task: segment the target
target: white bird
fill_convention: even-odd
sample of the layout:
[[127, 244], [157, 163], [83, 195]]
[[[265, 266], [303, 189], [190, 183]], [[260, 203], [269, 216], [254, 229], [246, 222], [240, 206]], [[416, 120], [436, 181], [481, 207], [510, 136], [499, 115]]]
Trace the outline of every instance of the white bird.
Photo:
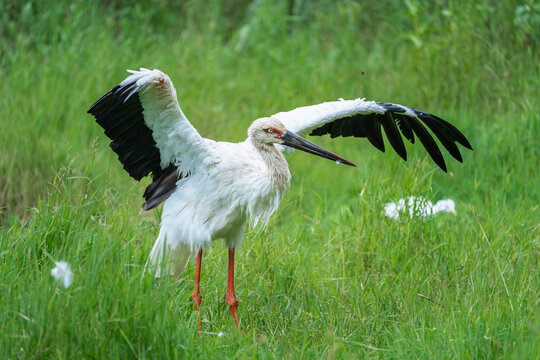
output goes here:
[[449, 212], [455, 215], [457, 214], [455, 208], [455, 202], [451, 199], [439, 200], [434, 205], [431, 201], [421, 197], [410, 196], [406, 199], [401, 199], [396, 203], [385, 203], [385, 216], [395, 220], [399, 218], [400, 214], [408, 210], [410, 219], [416, 216], [423, 218], [442, 212]]
[[237, 327], [237, 301], [234, 291], [234, 250], [243, 243], [245, 226], [248, 219], [253, 226], [267, 223], [272, 213], [277, 210], [290, 182], [288, 165], [282, 153], [284, 146], [295, 148], [341, 163], [356, 166], [351, 162], [304, 139], [303, 135], [318, 135], [366, 137], [379, 150], [384, 151], [381, 125], [393, 149], [406, 161], [406, 152], [401, 134], [413, 144], [416, 135], [438, 166], [446, 172], [446, 166], [438, 146], [424, 125], [430, 129], [454, 158], [463, 161], [456, 142], [467, 148], [473, 149], [462, 133], [452, 125], [438, 117], [406, 106], [382, 102], [367, 101], [363, 99], [334, 101], [295, 109], [255, 120], [249, 128], [247, 140], [239, 143], [218, 142], [202, 137], [190, 123], [180, 108], [173, 85], [168, 76], [159, 70], [143, 69], [139, 71], [129, 71], [131, 75], [94, 103], [89, 110], [112, 141], [110, 146], [117, 154], [124, 168], [134, 179], [139, 180], [151, 173], [153, 181], [145, 190], [143, 210], [149, 210], [164, 202], [160, 231], [147, 263], [147, 269], [159, 276], [166, 272], [177, 277], [183, 270], [191, 253], [197, 253], [195, 288], [192, 296], [197, 312], [202, 300], [199, 290], [200, 271], [203, 249], [215, 239], [224, 239], [229, 249], [228, 281], [226, 297], [233, 318]]

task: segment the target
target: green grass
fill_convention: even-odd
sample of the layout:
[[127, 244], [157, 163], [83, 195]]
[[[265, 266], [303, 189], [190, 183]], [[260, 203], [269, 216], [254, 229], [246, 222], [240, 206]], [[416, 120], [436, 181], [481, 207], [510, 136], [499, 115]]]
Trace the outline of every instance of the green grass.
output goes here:
[[[0, 220], [0, 358], [9, 358], [431, 358], [537, 358], [540, 351], [540, 273], [538, 266], [540, 243], [540, 145], [540, 62], [538, 57], [540, 10], [533, 1], [496, 3], [438, 2], [321, 3], [249, 1], [170, 4], [151, 0], [137, 4], [118, 0], [99, 4], [79, 1], [67, 6], [35, 2], [0, 3]], [[365, 140], [316, 138], [311, 139], [360, 165], [357, 170], [297, 152], [288, 158], [294, 180], [281, 208], [264, 231], [248, 230], [243, 250], [238, 253], [236, 278], [241, 334], [236, 331], [224, 299], [226, 287], [226, 248], [217, 241], [203, 257], [202, 306], [203, 336], [198, 339], [191, 295], [195, 268], [192, 261], [178, 283], [170, 279], [155, 280], [142, 274], [144, 263], [158, 232], [161, 210], [140, 214], [141, 195], [148, 180], [136, 184], [124, 173], [101, 130], [86, 112], [91, 103], [125, 77], [125, 69], [143, 67], [164, 69], [175, 83], [183, 110], [203, 136], [226, 141], [242, 141], [252, 119], [310, 103], [357, 97], [401, 103], [438, 114], [464, 131], [475, 149], [464, 153], [464, 164], [448, 159], [449, 173], [440, 172], [419, 146], [409, 146], [411, 160], [404, 162], [390, 151], [382, 155]], [[458, 215], [443, 214], [425, 221], [405, 218], [395, 222], [380, 215], [385, 203], [410, 195], [455, 199]], [[75, 273], [73, 285], [65, 290], [49, 275], [56, 259], [70, 262]]]

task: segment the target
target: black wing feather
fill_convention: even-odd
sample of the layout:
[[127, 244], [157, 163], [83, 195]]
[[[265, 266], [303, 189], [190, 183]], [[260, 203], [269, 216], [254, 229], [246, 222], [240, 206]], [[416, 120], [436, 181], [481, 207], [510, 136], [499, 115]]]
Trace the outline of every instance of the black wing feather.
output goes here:
[[143, 210], [151, 210], [167, 199], [176, 189], [178, 180], [186, 176], [178, 172], [178, 167], [172, 164], [170, 166], [163, 170], [161, 176], [148, 185], [143, 196], [146, 200], [142, 207]]
[[390, 143], [394, 149], [403, 160], [407, 161], [407, 155], [405, 147], [400, 133], [395, 120], [391, 112], [387, 112], [386, 114], [380, 117], [382, 125], [385, 131], [387, 137]]
[[439, 124], [435, 122], [426, 121], [422, 118], [420, 118], [437, 137], [441, 143], [454, 158], [463, 163], [463, 160], [459, 149], [455, 143], [456, 140], [451, 137], [448, 133], [447, 129]]
[[[332, 137], [345, 136], [366, 137], [372, 145], [384, 153], [385, 149], [381, 128], [383, 128], [389, 142], [398, 155], [406, 160], [407, 154], [402, 135], [410, 142], [414, 144], [416, 135], [434, 161], [443, 171], [447, 171], [445, 162], [440, 150], [432, 135], [427, 130], [422, 123], [426, 125], [453, 157], [462, 163], [463, 159], [456, 142], [467, 148], [472, 150], [472, 146], [466, 138], [456, 127], [444, 120], [434, 115], [415, 109], [385, 102], [380, 102], [376, 104], [384, 108], [385, 113], [358, 114], [334, 120], [323, 125], [311, 131], [310, 136], [321, 136], [329, 133]], [[412, 111], [416, 116], [410, 116]]]
[[437, 123], [456, 139], [455, 140], [463, 146], [473, 151], [473, 149], [467, 138], [458, 130], [455, 126], [448, 122], [435, 115], [424, 112], [420, 110], [414, 109], [410, 109], [417, 113], [419, 117], [427, 123], [425, 119], [429, 119], [431, 123]]
[[409, 142], [413, 144], [415, 143], [415, 139], [414, 134], [410, 126], [408, 125], [407, 120], [408, 116], [398, 113], [394, 113], [397, 123], [401, 132]]
[[446, 164], [442, 155], [436, 143], [432, 137], [422, 124], [416, 119], [410, 118], [408, 121], [408, 123], [415, 133], [420, 141], [424, 146], [428, 153], [434, 161], [443, 171], [447, 172]]
[[[87, 112], [95, 117], [97, 122], [104, 130], [106, 135], [112, 140], [111, 147], [117, 154], [120, 161], [127, 173], [137, 181], [152, 173], [154, 179], [158, 178], [162, 172], [160, 164], [160, 153], [152, 136], [152, 132], [144, 122], [143, 108], [137, 93], [131, 94], [134, 83], [122, 87], [118, 85], [94, 103]], [[127, 99], [128, 94], [132, 95]]]
[[103, 128], [105, 133], [111, 140], [110, 147], [118, 156], [119, 160], [128, 174], [136, 180], [140, 180], [151, 173], [154, 181], [147, 187], [144, 194], [145, 202], [142, 207], [145, 210], [153, 209], [167, 199], [176, 189], [178, 180], [188, 175], [178, 173], [178, 166], [171, 164], [163, 170], [160, 165], [160, 154], [150, 128], [144, 122], [143, 108], [138, 95], [134, 90], [136, 82], [123, 86], [117, 85], [93, 104], [88, 112], [96, 118], [96, 122]]
[[379, 116], [380, 118], [381, 114], [373, 114], [371, 120], [372, 121], [367, 122], [365, 128], [363, 132], [366, 135], [358, 135], [361, 136], [366, 136], [370, 143], [382, 152], [385, 152], [385, 148], [381, 130], [381, 126]]

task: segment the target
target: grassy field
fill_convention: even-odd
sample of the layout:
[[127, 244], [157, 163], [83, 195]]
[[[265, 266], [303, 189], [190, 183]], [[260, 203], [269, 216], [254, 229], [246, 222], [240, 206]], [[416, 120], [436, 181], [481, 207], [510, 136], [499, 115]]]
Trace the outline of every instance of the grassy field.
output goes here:
[[[535, 359], [540, 355], [540, 142], [540, 7], [533, 1], [480, 2], [444, 1], [317, 2], [288, 1], [188, 1], [180, 5], [159, 1], [131, 2], [120, 1], [74, 2], [66, 5], [43, 2], [0, 2], [0, 291], [0, 359], [61, 358], [204, 358], [472, 358]], [[202, 337], [198, 339], [192, 301], [194, 263], [190, 262], [179, 283], [169, 279], [155, 280], [143, 274], [144, 263], [158, 232], [161, 210], [141, 214], [142, 193], [149, 180], [137, 184], [124, 173], [99, 126], [86, 112], [92, 102], [125, 77], [125, 68], [162, 68], [174, 81], [183, 110], [204, 137], [239, 142], [254, 118], [318, 102], [357, 97], [400, 103], [438, 114], [463, 130], [475, 149], [464, 153], [463, 165], [446, 156], [449, 173], [440, 172], [420, 146], [409, 146], [410, 160], [406, 163], [390, 151], [381, 153], [364, 140], [316, 138], [312, 140], [359, 164], [357, 170], [297, 152], [288, 158], [293, 180], [281, 208], [265, 230], [250, 229], [237, 260], [237, 291], [241, 334], [236, 331], [225, 301], [227, 250], [218, 241], [204, 254], [202, 278]], [[411, 195], [457, 201], [457, 216], [442, 214], [425, 221], [403, 218], [395, 222], [381, 215], [385, 203]], [[73, 285], [65, 290], [49, 274], [57, 260], [69, 261], [74, 271]]]

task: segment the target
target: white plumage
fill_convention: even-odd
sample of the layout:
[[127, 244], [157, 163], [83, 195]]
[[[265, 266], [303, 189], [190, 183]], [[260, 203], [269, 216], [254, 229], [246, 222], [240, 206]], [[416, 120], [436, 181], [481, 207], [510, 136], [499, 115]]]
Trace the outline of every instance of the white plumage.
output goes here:
[[[349, 117], [360, 114], [383, 114], [386, 110], [374, 101], [367, 101], [360, 99], [348, 100], [341, 99], [337, 101], [327, 102], [315, 105], [300, 107], [290, 111], [277, 113], [271, 116], [281, 121], [286, 128], [291, 131], [300, 135], [305, 135], [310, 131], [324, 124], [337, 118]], [[403, 112], [407, 111], [404, 107]]]
[[55, 263], [55, 267], [51, 271], [51, 275], [60, 283], [66, 288], [68, 288], [72, 285], [73, 275], [70, 264], [64, 261], [59, 261]]
[[143, 209], [149, 210], [164, 202], [160, 232], [149, 258], [148, 268], [158, 276], [166, 272], [177, 276], [184, 268], [190, 254], [197, 251], [196, 285], [193, 297], [197, 310], [201, 300], [198, 288], [202, 251], [212, 240], [223, 238], [229, 248], [229, 276], [227, 299], [236, 323], [236, 301], [233, 286], [234, 250], [243, 243], [245, 226], [248, 219], [254, 226], [267, 223], [272, 213], [276, 211], [289, 185], [290, 177], [287, 163], [281, 152], [286, 147], [293, 147], [337, 162], [355, 166], [351, 162], [304, 139], [304, 134], [365, 137], [381, 151], [385, 150], [382, 135], [383, 128], [391, 147], [405, 160], [407, 154], [401, 135], [414, 144], [417, 137], [436, 163], [446, 172], [446, 166], [437, 144], [424, 125], [434, 134], [453, 157], [462, 161], [456, 142], [470, 149], [470, 144], [460, 131], [447, 122], [433, 115], [401, 105], [369, 101], [363, 99], [334, 101], [278, 113], [270, 117], [256, 120], [248, 129], [248, 138], [240, 143], [218, 142], [203, 138], [189, 122], [178, 104], [175, 88], [167, 75], [158, 70], [142, 69], [133, 73], [93, 104], [89, 111], [103, 128], [126, 171], [137, 180], [152, 174], [153, 182], [146, 188]]
[[[205, 152], [208, 148], [204, 140], [190, 123], [180, 108], [177, 99], [176, 91], [168, 76], [158, 70], [151, 71], [146, 69], [139, 71], [128, 71], [133, 73], [118, 85], [125, 92], [126, 100], [137, 93], [143, 108], [144, 122], [152, 131], [152, 135], [159, 150], [161, 159], [160, 164], [163, 168], [181, 158], [184, 162], [182, 168], [186, 171], [190, 171], [196, 162], [207, 159]], [[186, 162], [191, 160], [191, 164]]]
[[408, 212], [411, 219], [415, 216], [422, 218], [436, 214], [440, 212], [449, 212], [455, 214], [456, 216], [455, 203], [452, 199], [439, 200], [434, 205], [431, 201], [421, 197], [410, 196], [406, 199], [401, 199], [396, 203], [386, 203], [384, 208], [385, 216], [397, 220], [401, 213]]
[[[266, 224], [273, 212], [277, 210], [288, 186], [290, 175], [287, 168], [283, 169], [283, 178], [277, 178], [269, 174], [268, 168], [248, 141], [236, 144], [208, 141], [205, 146], [211, 160], [190, 166], [190, 175], [177, 182], [178, 191], [174, 192], [164, 204], [160, 234], [150, 257], [150, 264], [157, 265], [161, 260], [161, 248], [166, 238], [167, 250], [175, 250], [180, 244], [188, 245], [182, 248], [188, 253], [206, 247], [213, 239], [224, 238], [228, 246], [234, 248], [240, 246], [244, 239], [244, 224], [248, 218], [255, 227], [258, 223]], [[169, 252], [172, 261], [176, 262], [175, 256], [180, 256], [182, 260], [187, 261], [185, 254], [175, 254]], [[177, 275], [184, 268], [176, 263], [172, 275]]]

